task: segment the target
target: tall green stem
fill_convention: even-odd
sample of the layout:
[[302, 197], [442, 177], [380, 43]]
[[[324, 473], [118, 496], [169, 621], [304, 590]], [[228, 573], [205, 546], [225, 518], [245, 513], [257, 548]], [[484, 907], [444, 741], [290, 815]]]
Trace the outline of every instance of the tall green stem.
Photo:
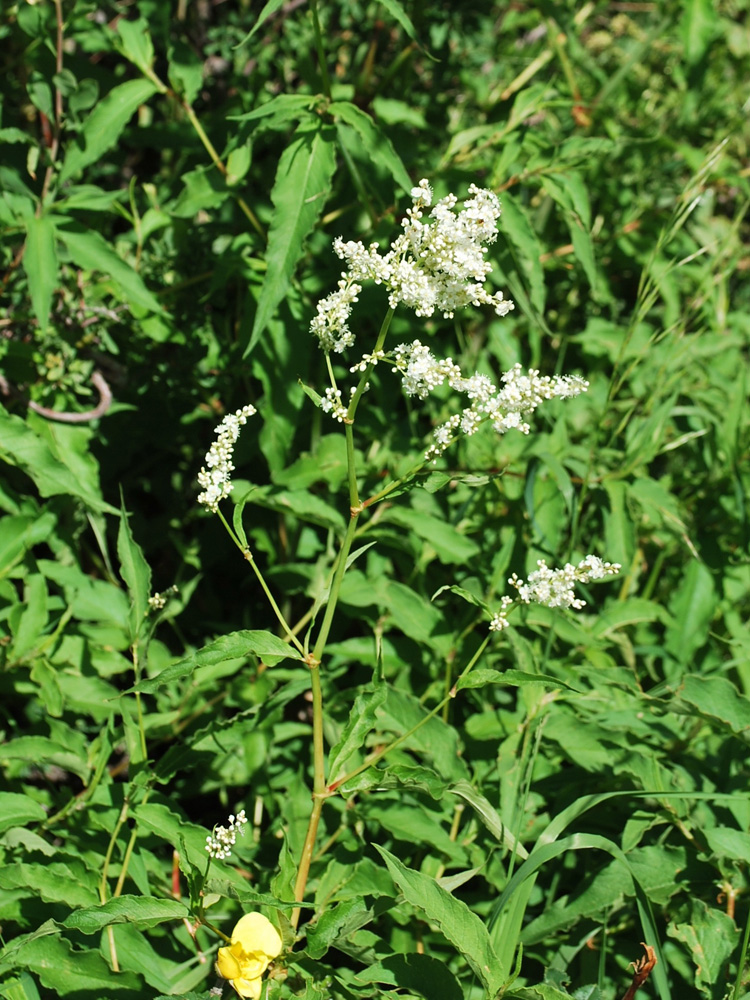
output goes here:
[[310, 0], [310, 6], [312, 14], [315, 36], [315, 43], [318, 59], [321, 77], [321, 81], [324, 94], [330, 101], [331, 95], [331, 89], [324, 48], [323, 45], [322, 32], [318, 14], [318, 9], [317, 0]]
[[[314, 647], [307, 659], [311, 674], [313, 721], [313, 803], [295, 884], [295, 902], [303, 901], [316, 841], [324, 801], [332, 792], [326, 786], [325, 763], [325, 750], [323, 734], [323, 705], [320, 666], [332, 624], [359, 516], [363, 508], [359, 496], [356, 469], [356, 451], [354, 443], [353, 425], [357, 409], [373, 365], [369, 364], [363, 373], [350, 401], [345, 422], [350, 514], [348, 526], [338, 554], [324, 615]], [[395, 310], [390, 307], [383, 321], [372, 354], [382, 349]], [[291, 924], [296, 929], [301, 914], [298, 906], [292, 913]]]

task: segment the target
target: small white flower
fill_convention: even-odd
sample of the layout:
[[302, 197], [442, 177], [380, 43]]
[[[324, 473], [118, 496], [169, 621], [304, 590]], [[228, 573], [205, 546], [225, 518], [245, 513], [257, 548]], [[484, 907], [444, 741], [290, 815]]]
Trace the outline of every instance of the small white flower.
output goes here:
[[230, 856], [232, 848], [236, 842], [237, 835], [244, 836], [244, 827], [248, 821], [243, 808], [236, 816], [230, 814], [228, 821], [229, 827], [219, 826], [215, 827], [211, 835], [206, 837], [206, 850], [212, 858], [223, 860]]
[[246, 423], [248, 418], [256, 413], [255, 407], [248, 405], [233, 413], [227, 414], [216, 429], [217, 439], [207, 453], [204, 466], [197, 477], [199, 485], [204, 488], [197, 501], [215, 513], [218, 509], [219, 502], [230, 494], [233, 488], [231, 481], [231, 472], [235, 469], [232, 460], [234, 447], [239, 436], [241, 428]]
[[385, 353], [382, 349], [371, 354], [364, 354], [360, 362], [350, 367], [350, 372], [354, 373], [358, 372], [363, 373], [370, 364], [374, 367], [385, 358]]

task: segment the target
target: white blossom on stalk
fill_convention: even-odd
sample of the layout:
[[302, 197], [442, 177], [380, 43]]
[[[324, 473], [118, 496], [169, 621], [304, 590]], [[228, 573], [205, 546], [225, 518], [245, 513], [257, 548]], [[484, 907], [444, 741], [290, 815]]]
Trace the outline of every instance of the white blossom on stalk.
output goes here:
[[211, 835], [206, 837], [206, 850], [211, 857], [222, 860], [230, 856], [232, 848], [236, 842], [237, 835], [244, 835], [244, 827], [248, 821], [243, 808], [236, 816], [230, 814], [228, 821], [229, 827], [219, 826], [215, 827]]
[[215, 430], [217, 439], [207, 453], [204, 466], [196, 478], [203, 491], [198, 497], [198, 502], [207, 507], [212, 513], [217, 513], [219, 501], [230, 495], [233, 488], [231, 481], [231, 474], [234, 469], [232, 461], [234, 447], [239, 436], [241, 428], [250, 416], [254, 415], [257, 411], [252, 405], [247, 405], [233, 413], [227, 414]]
[[402, 344], [395, 348], [393, 353], [395, 368], [402, 374], [404, 391], [409, 395], [416, 395], [424, 399], [447, 379], [451, 384], [462, 375], [460, 369], [450, 358], [438, 360], [427, 347], [417, 340], [410, 344]]
[[341, 352], [354, 344], [354, 337], [348, 325], [352, 304], [357, 301], [361, 286], [353, 280], [351, 275], [342, 274], [337, 290], [318, 302], [316, 314], [311, 323], [311, 331], [319, 338], [320, 346], [326, 351]]
[[[507, 582], [518, 591], [518, 599], [526, 604], [536, 603], [552, 608], [558, 607], [579, 609], [585, 606], [586, 602], [576, 597], [573, 589], [575, 582], [584, 583], [618, 574], [621, 568], [620, 564], [607, 562], [594, 555], [588, 555], [576, 565], [568, 563], [561, 569], [550, 569], [544, 559], [537, 562], [538, 568], [529, 575], [528, 581], [524, 582], [514, 573]], [[507, 614], [513, 602], [512, 598], [505, 596], [501, 599], [501, 609], [492, 618], [489, 627], [491, 631], [500, 631], [508, 626]]]
[[351, 306], [366, 279], [384, 285], [389, 293], [389, 304], [394, 309], [400, 302], [414, 310], [417, 316], [430, 317], [437, 311], [449, 319], [457, 309], [470, 305], [491, 305], [501, 317], [513, 309], [513, 302], [504, 298], [501, 291], [491, 295], [483, 286], [492, 265], [486, 259], [487, 245], [496, 240], [500, 203], [494, 192], [471, 185], [462, 209], [455, 211], [458, 199], [451, 194], [438, 201], [429, 213], [430, 221], [423, 222], [424, 211], [432, 205], [433, 191], [424, 178], [411, 191], [412, 204], [402, 224], [403, 231], [383, 255], [376, 242], [367, 247], [360, 241], [334, 240], [333, 250], [346, 264], [338, 289], [319, 303], [311, 328], [325, 351], [342, 351], [354, 343], [347, 323]]
[[478, 373], [466, 379], [461, 374], [449, 376], [448, 381], [453, 390], [465, 393], [471, 401], [471, 406], [464, 409], [458, 421], [454, 417], [433, 432], [433, 443], [426, 453], [426, 459], [435, 461], [454, 439], [456, 429], [467, 435], [473, 435], [482, 423], [488, 421], [499, 435], [513, 428], [527, 435], [531, 430], [525, 418], [533, 412], [541, 402], [554, 398], [570, 398], [587, 390], [589, 383], [580, 376], [541, 376], [538, 370], [531, 369], [524, 373], [519, 363], [502, 376], [503, 387], [498, 389], [488, 377]]

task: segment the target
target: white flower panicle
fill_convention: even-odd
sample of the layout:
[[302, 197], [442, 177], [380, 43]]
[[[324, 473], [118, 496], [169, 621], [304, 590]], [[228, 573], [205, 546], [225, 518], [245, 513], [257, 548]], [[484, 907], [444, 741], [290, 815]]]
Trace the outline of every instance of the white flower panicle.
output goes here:
[[[545, 560], [539, 560], [537, 564], [538, 568], [529, 575], [528, 581], [524, 582], [514, 573], [508, 582], [518, 591], [518, 598], [525, 604], [536, 603], [553, 608], [558, 607], [579, 609], [585, 606], [586, 602], [576, 597], [573, 589], [575, 582], [584, 583], [619, 574], [621, 564], [606, 562], [593, 555], [587, 555], [577, 566], [568, 563], [561, 569], [552, 569], [548, 567]], [[493, 631], [500, 631], [508, 626], [507, 614], [513, 602], [512, 598], [506, 596], [501, 599], [501, 609], [493, 617], [489, 627]]]
[[530, 369], [525, 375], [518, 364], [502, 376], [503, 387], [499, 390], [489, 377], [478, 373], [466, 379], [459, 368], [450, 358], [440, 361], [419, 340], [410, 345], [402, 344], [393, 351], [394, 365], [402, 376], [405, 393], [423, 398], [446, 381], [452, 389], [466, 394], [471, 402], [470, 406], [434, 431], [432, 444], [425, 455], [428, 460], [436, 460], [452, 442], [459, 431], [467, 435], [473, 435], [481, 424], [488, 420], [498, 434], [502, 434], [513, 428], [527, 435], [531, 428], [524, 418], [533, 412], [542, 401], [557, 397], [564, 398], [578, 395], [588, 388], [589, 382], [578, 376], [541, 376], [538, 370]]
[[375, 242], [368, 247], [358, 241], [334, 240], [334, 252], [347, 264], [336, 291], [320, 302], [310, 328], [325, 351], [342, 351], [353, 344], [353, 336], [348, 326], [351, 303], [356, 301], [364, 280], [371, 280], [386, 287], [392, 309], [401, 303], [414, 310], [417, 316], [430, 317], [437, 311], [450, 319], [456, 310], [469, 305], [491, 305], [499, 316], [505, 315], [515, 306], [500, 293], [490, 294], [483, 286], [492, 265], [486, 260], [487, 245], [496, 240], [500, 203], [494, 192], [470, 184], [468, 198], [459, 212], [455, 211], [458, 199], [452, 194], [438, 201], [429, 213], [431, 221], [423, 222], [424, 210], [432, 206], [433, 192], [427, 180], [421, 180], [411, 192], [412, 203], [402, 224], [403, 231], [383, 255]]
[[218, 510], [219, 501], [230, 495], [233, 488], [231, 481], [231, 474], [234, 469], [232, 461], [234, 447], [239, 436], [241, 428], [257, 410], [251, 405], [247, 405], [231, 414], [227, 414], [215, 430], [217, 439], [207, 453], [204, 466], [198, 475], [198, 484], [204, 488], [197, 501], [214, 513]]
[[206, 837], [206, 851], [213, 858], [221, 860], [228, 858], [231, 854], [231, 849], [236, 844], [237, 835], [244, 836], [244, 827], [248, 821], [244, 809], [235, 816], [230, 814], [228, 821], [229, 827], [219, 826], [215, 827], [211, 835]]

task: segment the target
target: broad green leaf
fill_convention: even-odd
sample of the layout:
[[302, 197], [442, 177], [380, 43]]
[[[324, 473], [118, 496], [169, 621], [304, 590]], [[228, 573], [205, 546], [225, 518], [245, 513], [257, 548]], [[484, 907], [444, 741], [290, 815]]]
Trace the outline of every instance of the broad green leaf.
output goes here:
[[23, 419], [0, 408], [0, 458], [19, 468], [30, 477], [43, 497], [66, 495], [76, 497], [95, 510], [110, 513], [117, 513], [115, 509], [85, 487], [64, 463], [55, 457], [47, 444]]
[[274, 208], [268, 238], [266, 257], [267, 271], [261, 291], [251, 334], [243, 353], [245, 357], [251, 352], [286, 293], [297, 263], [304, 252], [305, 241], [320, 218], [329, 194], [336, 160], [332, 129], [328, 126], [312, 126], [306, 123], [298, 127], [293, 139], [281, 155], [271, 196]]
[[377, 983], [396, 990], [410, 989], [429, 1000], [462, 1000], [463, 992], [457, 980], [443, 962], [428, 955], [417, 953], [413, 954], [394, 954], [356, 973], [355, 980], [362, 983]]
[[31, 652], [38, 649], [43, 640], [49, 619], [48, 608], [48, 593], [45, 579], [41, 574], [33, 573], [28, 576], [24, 585], [24, 608], [14, 630], [11, 658], [20, 662]]
[[667, 935], [685, 944], [691, 955], [695, 971], [695, 986], [703, 997], [713, 1000], [722, 1000], [726, 995], [726, 965], [739, 942], [740, 935], [735, 921], [716, 906], [710, 906], [701, 899], [692, 898], [690, 919], [682, 923], [670, 922], [667, 926]]
[[388, 137], [368, 114], [353, 104], [339, 101], [329, 105], [328, 111], [333, 117], [346, 124], [356, 132], [369, 159], [385, 168], [404, 192], [408, 193], [413, 186], [411, 179]]
[[692, 662], [696, 651], [706, 642], [718, 602], [712, 575], [708, 568], [696, 559], [690, 561], [669, 603], [669, 609], [672, 614], [672, 620], [666, 631], [665, 640], [665, 649], [680, 663], [687, 666]]
[[18, 979], [10, 980], [6, 981], [3, 986], [3, 991], [5, 1000], [40, 1000], [40, 996], [34, 980], [25, 970]]
[[23, 264], [27, 277], [32, 308], [42, 331], [46, 330], [49, 321], [52, 297], [58, 281], [58, 262], [56, 250], [56, 231], [54, 221], [47, 215], [30, 218], [27, 224], [27, 237], [23, 260]]
[[85, 866], [77, 859], [71, 859], [67, 862], [23, 863], [4, 864], [0, 869], [0, 888], [7, 890], [23, 890], [30, 896], [38, 897], [47, 902], [63, 903], [70, 907], [86, 907], [97, 903], [98, 896], [95, 877], [86, 871]]
[[538, 312], [543, 312], [546, 299], [546, 288], [543, 269], [541, 262], [542, 248], [530, 221], [526, 209], [513, 196], [510, 192], [505, 192], [502, 197], [502, 214], [499, 222], [501, 237], [510, 241], [515, 249], [517, 260], [529, 286], [528, 291], [531, 303]]
[[[58, 936], [51, 936], [48, 931], [45, 937], [30, 935], [13, 943], [14, 947], [7, 960], [16, 966], [24, 966], [36, 974], [43, 985], [57, 997], [64, 997], [70, 994], [108, 997], [113, 987], [113, 972], [97, 950], [87, 950], [77, 949]], [[135, 1000], [143, 998], [143, 985], [140, 977], [128, 972], [119, 972], [116, 980], [118, 997], [126, 996], [131, 992]]]
[[181, 660], [167, 667], [157, 677], [141, 682], [136, 688], [143, 693], [150, 693], [158, 690], [165, 685], [190, 675], [199, 667], [214, 664], [233, 659], [245, 660], [251, 656], [256, 656], [272, 667], [283, 659], [300, 660], [302, 657], [292, 645], [286, 643], [271, 632], [262, 631], [242, 630], [222, 636]]
[[106, 212], [112, 211], [113, 204], [122, 198], [122, 192], [118, 190], [112, 191], [104, 190], [93, 184], [79, 184], [65, 188], [64, 196], [56, 206], [60, 211], [68, 212], [75, 209]]
[[91, 771], [88, 761], [82, 759], [74, 750], [48, 737], [37, 735], [24, 735], [8, 741], [0, 746], [0, 760], [14, 760], [27, 761], [30, 766], [37, 766], [41, 768], [53, 766], [76, 775], [86, 784]]
[[269, 119], [268, 123], [263, 121], [263, 127], [276, 128], [287, 125], [292, 121], [297, 121], [310, 116], [311, 109], [315, 106], [317, 98], [311, 95], [291, 94], [280, 94], [263, 104], [244, 114], [235, 116], [229, 116], [229, 120], [242, 122], [265, 119]]
[[443, 616], [437, 608], [411, 588], [394, 580], [390, 580], [382, 590], [382, 597], [389, 612], [390, 618], [394, 625], [406, 635], [415, 640], [429, 643], [435, 641], [434, 634], [443, 620]]
[[141, 17], [136, 19], [119, 18], [117, 22], [117, 30], [121, 49], [126, 58], [136, 66], [147, 76], [154, 62], [154, 48], [150, 34], [148, 21]]
[[592, 627], [592, 635], [596, 637], [607, 637], [626, 627], [649, 622], [670, 623], [671, 617], [666, 609], [659, 603], [641, 598], [634, 597], [624, 600], [609, 604], [605, 609], [598, 611], [597, 618]]
[[452, 785], [449, 789], [452, 793], [461, 797], [471, 805], [486, 827], [499, 843], [509, 848], [518, 856], [525, 859], [528, 855], [526, 848], [516, 840], [513, 834], [503, 825], [500, 815], [484, 795], [466, 781], [460, 781]]
[[133, 643], [139, 635], [145, 618], [148, 612], [148, 602], [151, 591], [151, 571], [140, 547], [134, 540], [124, 505], [124, 501], [121, 497], [121, 512], [117, 543], [118, 555], [121, 575], [127, 587], [130, 600], [130, 639]]
[[345, 938], [361, 927], [372, 921], [374, 914], [373, 909], [367, 906], [362, 896], [345, 900], [325, 910], [308, 933], [306, 950], [312, 959], [318, 959], [324, 956], [331, 946], [335, 944], [338, 938]]
[[405, 692], [390, 688], [385, 704], [378, 710], [377, 719], [380, 728], [400, 737], [415, 729], [403, 745], [411, 751], [426, 755], [428, 762], [445, 778], [456, 781], [468, 778], [468, 770], [462, 755], [457, 731], [436, 716], [425, 721], [428, 711], [415, 697]]
[[143, 927], [151, 927], [167, 921], [181, 920], [189, 915], [189, 909], [185, 904], [174, 899], [128, 895], [122, 895], [111, 899], [105, 903], [76, 910], [62, 922], [64, 926], [88, 934], [96, 933], [106, 926], [119, 923], [129, 923]]
[[680, 31], [683, 41], [685, 59], [689, 67], [695, 67], [704, 57], [714, 39], [722, 33], [722, 23], [715, 4], [708, 0], [689, 0], [681, 6], [682, 15], [680, 26]]
[[440, 855], [452, 865], [466, 866], [469, 860], [466, 850], [450, 837], [444, 817], [432, 809], [424, 807], [416, 811], [412, 805], [400, 806], [393, 802], [385, 802], [381, 807], [374, 802], [369, 805], [367, 811], [368, 818], [377, 823], [380, 829], [406, 844], [424, 844], [432, 859]]
[[226, 165], [227, 169], [226, 182], [230, 187], [239, 184], [244, 178], [250, 166], [252, 152], [250, 143], [248, 142], [232, 150], [227, 159]]
[[[257, 487], [250, 496], [248, 502], [282, 513], [293, 515], [302, 521], [333, 529], [339, 533], [345, 526], [344, 518], [341, 511], [309, 490], [291, 490], [281, 491], [268, 487]], [[235, 480], [235, 487], [238, 495], [242, 496], [241, 485], [250, 486], [249, 482], [244, 485], [242, 480]]]
[[0, 832], [11, 827], [41, 822], [47, 817], [47, 813], [41, 805], [26, 795], [9, 792], [0, 792]]
[[533, 673], [510, 669], [502, 671], [479, 667], [474, 669], [467, 675], [457, 681], [456, 689], [479, 688], [492, 684], [505, 684], [509, 686], [542, 685], [555, 688], [565, 688], [578, 692], [580, 689], [555, 676], [541, 673]]
[[719, 857], [730, 858], [745, 863], [750, 857], [750, 834], [743, 831], [721, 827], [712, 829], [704, 829], [702, 832], [712, 852]]
[[427, 542], [435, 551], [443, 564], [467, 564], [479, 554], [480, 549], [476, 542], [460, 532], [451, 524], [442, 519], [411, 508], [403, 507], [393, 507], [385, 514], [380, 523], [394, 523], [399, 524]]
[[203, 61], [190, 46], [181, 40], [175, 40], [168, 50], [168, 75], [169, 81], [176, 93], [183, 97], [188, 104], [192, 104], [199, 92], [203, 81]]
[[[87, 118], [75, 144], [68, 148], [61, 170], [59, 180], [61, 184], [90, 165], [99, 161], [105, 152], [115, 147], [124, 129], [138, 108], [157, 92], [157, 88], [151, 81], [142, 78], [127, 81], [113, 88], [95, 107]], [[130, 23], [122, 17], [119, 22], [120, 26]]]
[[[119, 962], [122, 969], [140, 974], [148, 985], [154, 990], [162, 991], [172, 998], [176, 997], [185, 1000], [190, 988], [206, 983], [206, 967], [199, 963], [175, 962], [173, 958], [165, 955], [154, 945], [158, 942], [148, 934], [129, 923], [120, 923], [111, 928]], [[151, 1000], [152, 993], [144, 993]], [[205, 989], [200, 998], [205, 998]]]
[[379, 845], [375, 844], [396, 884], [408, 902], [434, 924], [467, 961], [492, 997], [503, 983], [503, 978], [498, 975], [499, 963], [492, 947], [487, 929], [481, 920], [462, 902], [442, 888], [435, 880], [424, 874], [407, 868], [392, 854]]
[[100, 272], [109, 275], [119, 286], [126, 301], [140, 308], [160, 313], [164, 311], [158, 300], [146, 286], [137, 272], [118, 256], [101, 234], [94, 230], [87, 229], [73, 220], [60, 225], [58, 229], [59, 238], [66, 246], [75, 264], [83, 269]]
[[741, 734], [750, 740], [750, 701], [740, 693], [730, 681], [723, 677], [701, 677], [688, 675], [683, 680], [677, 693], [679, 700], [691, 706], [693, 711], [705, 718], [716, 720], [736, 734]]

